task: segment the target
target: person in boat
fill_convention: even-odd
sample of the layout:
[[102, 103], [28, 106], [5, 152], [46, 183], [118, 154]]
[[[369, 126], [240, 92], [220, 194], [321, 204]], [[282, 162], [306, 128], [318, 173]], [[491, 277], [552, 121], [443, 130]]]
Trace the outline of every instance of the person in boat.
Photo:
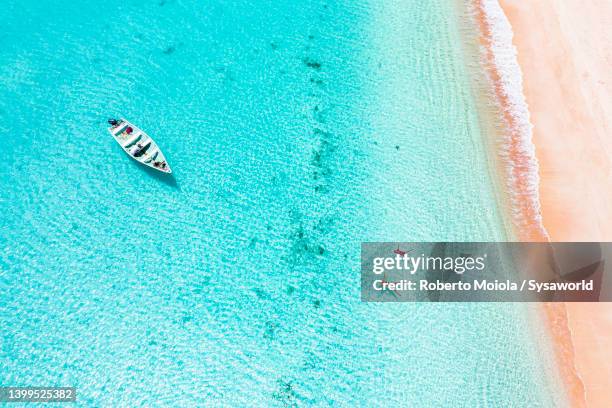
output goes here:
[[144, 147], [143, 143], [139, 141], [131, 152], [132, 156], [136, 157], [140, 156], [142, 151], [144, 148]]
[[128, 135], [132, 133], [133, 132], [133, 128], [129, 126], [128, 126], [125, 131]]

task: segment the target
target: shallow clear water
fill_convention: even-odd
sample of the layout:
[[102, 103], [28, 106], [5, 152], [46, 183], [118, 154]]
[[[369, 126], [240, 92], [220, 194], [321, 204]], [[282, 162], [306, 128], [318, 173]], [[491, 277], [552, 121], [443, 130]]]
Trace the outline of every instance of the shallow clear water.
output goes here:
[[[0, 168], [0, 378], [2, 385], [75, 385], [82, 405], [331, 405], [519, 405], [548, 405], [550, 394], [532, 350], [524, 307], [507, 305], [362, 304], [359, 299], [359, 244], [369, 240], [505, 240], [489, 179], [477, 118], [460, 55], [456, 24], [451, 1], [363, 2], [223, 1], [88, 1], [77, 4], [55, 1], [11, 1], [0, 9], [0, 151], [3, 164]], [[173, 169], [173, 177], [158, 176], [129, 159], [106, 132], [106, 118], [124, 115], [150, 134], [163, 149]]]

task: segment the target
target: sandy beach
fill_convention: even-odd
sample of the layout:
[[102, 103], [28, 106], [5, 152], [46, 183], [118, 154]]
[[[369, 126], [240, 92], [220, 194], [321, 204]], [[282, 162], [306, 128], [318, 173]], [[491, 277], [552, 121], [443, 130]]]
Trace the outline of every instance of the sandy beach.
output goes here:
[[[530, 2], [515, 0], [500, 0], [501, 4], [514, 32], [513, 42], [518, 52], [518, 60], [523, 73], [523, 86], [533, 126], [533, 140], [539, 165], [540, 184], [539, 189], [543, 223], [552, 241], [612, 241], [612, 76], [610, 72], [612, 59], [612, 3], [603, 0], [586, 2], [575, 0], [541, 0]], [[612, 303], [568, 304], [545, 305], [556, 343], [556, 352], [561, 365], [561, 370], [573, 406], [607, 407], [612, 404]]]

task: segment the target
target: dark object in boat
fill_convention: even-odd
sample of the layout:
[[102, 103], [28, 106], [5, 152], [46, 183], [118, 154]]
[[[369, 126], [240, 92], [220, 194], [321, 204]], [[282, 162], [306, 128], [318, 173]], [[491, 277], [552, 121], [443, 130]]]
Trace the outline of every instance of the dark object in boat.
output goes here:
[[141, 144], [141, 142], [140, 142], [136, 144], [137, 149], [132, 152], [134, 153], [132, 153], [134, 157], [139, 157], [143, 155], [148, 149], [150, 145], [150, 143], [147, 143]]
[[107, 121], [111, 126], [115, 126], [119, 124], [119, 121], [113, 118], [112, 118]]

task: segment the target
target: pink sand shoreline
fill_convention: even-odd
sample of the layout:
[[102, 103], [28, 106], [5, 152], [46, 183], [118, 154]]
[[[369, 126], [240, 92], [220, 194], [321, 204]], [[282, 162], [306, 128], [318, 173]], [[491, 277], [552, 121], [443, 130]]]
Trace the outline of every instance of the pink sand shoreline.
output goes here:
[[[531, 114], [524, 94], [523, 71], [517, 59], [513, 28], [497, 0], [474, 0], [472, 4], [474, 16], [480, 32], [481, 61], [492, 89], [492, 99], [498, 106], [501, 129], [499, 136], [502, 140], [497, 151], [500, 176], [505, 186], [505, 194], [508, 201], [514, 230], [513, 234], [519, 241], [531, 241], [546, 242], [551, 239], [544, 226], [541, 210], [539, 168], [532, 133]], [[564, 304], [543, 305], [540, 309], [549, 334], [559, 376], [566, 392], [566, 398], [560, 398], [560, 403], [568, 403], [573, 406], [584, 406], [585, 396], [583, 384], [575, 368], [573, 346]]]
[[[585, 2], [574, 0], [540, 0], [533, 2], [514, 0], [499, 0], [512, 27], [519, 65], [523, 74], [523, 90], [529, 109], [538, 167], [542, 222], [552, 241], [612, 241], [612, 74], [612, 3], [600, 0]], [[607, 303], [556, 303], [544, 305], [560, 370], [572, 406], [607, 407], [612, 404], [612, 305]]]

